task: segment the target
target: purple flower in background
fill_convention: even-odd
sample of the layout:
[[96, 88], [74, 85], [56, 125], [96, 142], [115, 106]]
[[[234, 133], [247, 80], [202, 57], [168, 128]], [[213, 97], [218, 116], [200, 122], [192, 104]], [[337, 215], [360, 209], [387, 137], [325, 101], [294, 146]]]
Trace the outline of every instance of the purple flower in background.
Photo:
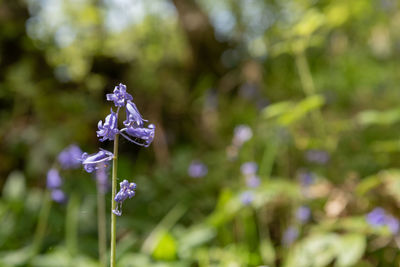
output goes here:
[[198, 160], [193, 160], [189, 166], [188, 169], [188, 175], [193, 178], [199, 178], [203, 177], [208, 173], [208, 169], [206, 165], [200, 161]]
[[287, 247], [291, 245], [298, 237], [299, 236], [299, 232], [298, 229], [293, 226], [290, 226], [290, 227], [286, 229], [283, 235], [282, 240], [283, 245]]
[[394, 217], [390, 215], [387, 215], [386, 220], [386, 224], [391, 232], [394, 234], [398, 233], [399, 229], [399, 221]]
[[383, 208], [379, 207], [377, 207], [369, 213], [367, 214], [366, 219], [369, 224], [374, 227], [385, 226], [387, 226], [391, 232], [391, 233], [395, 234], [398, 233], [400, 225], [398, 219], [387, 213], [386, 212]]
[[309, 220], [311, 213], [311, 211], [309, 207], [305, 206], [300, 206], [296, 211], [296, 218], [301, 224], [305, 223]]
[[80, 165], [80, 160], [82, 153], [81, 149], [76, 145], [73, 144], [64, 149], [58, 156], [58, 161], [63, 169], [74, 169], [79, 167]]
[[51, 191], [51, 196], [54, 201], [58, 203], [65, 203], [67, 199], [65, 193], [60, 189], [56, 189]]
[[105, 166], [101, 163], [99, 164], [98, 165], [96, 171], [96, 178], [98, 189], [102, 194], [106, 193], [109, 187], [108, 176], [107, 171], [107, 167], [103, 167]]
[[147, 121], [143, 119], [136, 106], [132, 101], [128, 100], [126, 106], [126, 120], [123, 122], [125, 126], [143, 127], [143, 121]]
[[372, 211], [369, 213], [368, 213], [366, 218], [368, 223], [373, 226], [381, 226], [385, 225], [386, 219], [386, 213], [384, 209], [379, 207], [377, 208], [376, 208]]
[[81, 159], [82, 164], [84, 165], [84, 169], [89, 173], [90, 173], [99, 168], [100, 164], [102, 164], [104, 168], [105, 167], [109, 164], [107, 163], [112, 160], [114, 156], [113, 153], [103, 149], [100, 149], [100, 151], [96, 153], [88, 155], [88, 153], [83, 153]]
[[320, 150], [308, 150], [306, 153], [306, 159], [310, 162], [320, 164], [325, 164], [329, 161], [330, 157], [328, 153], [326, 151]]
[[117, 115], [111, 108], [111, 112], [105, 119], [104, 126], [102, 121], [101, 120], [98, 122], [98, 126], [97, 137], [103, 137], [99, 140], [102, 142], [108, 139], [109, 140], [114, 140], [115, 136], [119, 132], [118, 127], [118, 120]]
[[234, 146], [240, 147], [246, 142], [252, 138], [253, 134], [253, 133], [250, 127], [246, 125], [237, 125], [234, 130], [234, 134], [232, 142]]
[[254, 196], [253, 192], [249, 191], [246, 191], [242, 193], [240, 198], [242, 203], [245, 205], [249, 205], [254, 199]]
[[248, 176], [255, 175], [255, 174], [257, 171], [258, 167], [257, 163], [253, 162], [247, 162], [242, 164], [240, 169], [242, 174], [246, 176]]
[[255, 175], [250, 175], [252, 176], [247, 176], [246, 179], [246, 185], [249, 187], [254, 188], [259, 186], [260, 184], [260, 180], [259, 176]]
[[124, 106], [126, 101], [130, 100], [134, 99], [133, 98], [130, 94], [126, 92], [126, 86], [120, 83], [119, 85], [115, 87], [113, 92], [112, 94], [108, 94], [106, 95], [106, 99], [109, 101], [113, 101], [116, 107], [122, 107]]
[[117, 206], [115, 210], [112, 212], [118, 216], [121, 216], [122, 214], [122, 204], [128, 197], [129, 199], [136, 195], [135, 194], [136, 184], [132, 182], [133, 183], [130, 183], [126, 180], [122, 180], [124, 181], [120, 183], [120, 191], [116, 194], [114, 199], [117, 203]]
[[301, 171], [299, 175], [300, 182], [301, 186], [306, 187], [307, 187], [314, 183], [314, 177], [313, 173], [306, 171]]
[[47, 174], [47, 182], [46, 184], [48, 189], [54, 189], [58, 188], [62, 186], [62, 178], [61, 178], [57, 169], [52, 168], [52, 169], [49, 170]]

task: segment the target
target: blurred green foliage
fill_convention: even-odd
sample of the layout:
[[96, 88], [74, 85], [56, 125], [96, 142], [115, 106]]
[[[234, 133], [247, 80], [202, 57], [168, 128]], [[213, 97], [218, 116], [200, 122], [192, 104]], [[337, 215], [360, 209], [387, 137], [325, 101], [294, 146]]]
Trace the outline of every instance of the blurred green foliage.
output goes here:
[[[110, 109], [104, 98], [119, 82], [125, 83], [144, 117], [156, 125], [156, 138], [150, 149], [138, 149], [121, 140], [119, 178], [133, 180], [138, 184], [137, 196], [124, 206], [124, 215], [118, 219], [118, 236], [117, 257], [119, 266], [271, 266], [303, 267], [342, 266], [368, 267], [377, 266], [393, 266], [400, 261], [399, 235], [391, 233], [387, 227], [373, 227], [364, 219], [367, 213], [379, 205], [398, 219], [400, 202], [400, 114], [399, 110], [400, 0], [241, 0], [154, 0], [150, 1], [106, 0], [26, 0], [0, 1], [0, 266], [98, 266], [96, 208], [96, 189], [94, 180], [82, 170], [62, 172], [69, 202], [64, 205], [52, 203], [45, 187], [47, 169], [52, 168], [59, 151], [74, 142], [90, 153], [95, 152], [100, 145], [95, 133], [97, 123]], [[261, 184], [252, 190], [247, 187], [239, 166], [248, 161], [258, 162]], [[240, 148], [232, 144], [235, 126], [249, 124], [253, 137]], [[188, 166], [194, 158], [202, 161], [208, 166], [208, 175], [195, 179], [188, 176]], [[305, 224], [296, 220], [295, 210], [303, 204], [311, 208], [311, 219]], [[283, 243], [284, 233], [290, 226], [298, 230], [298, 236], [288, 246]], [[310, 161], [309, 154], [321, 150], [328, 156], [327, 162]], [[313, 183], [305, 186], [301, 180], [304, 174], [312, 175]], [[243, 195], [251, 192], [251, 203], [243, 204]], [[111, 149], [110, 143], [101, 146]]]

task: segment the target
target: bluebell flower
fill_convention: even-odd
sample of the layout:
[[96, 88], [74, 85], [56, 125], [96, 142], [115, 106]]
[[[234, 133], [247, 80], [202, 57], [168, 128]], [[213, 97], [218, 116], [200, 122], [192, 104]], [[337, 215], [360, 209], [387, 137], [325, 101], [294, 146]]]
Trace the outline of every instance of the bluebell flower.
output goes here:
[[125, 102], [129, 100], [132, 100], [133, 98], [130, 94], [126, 92], [126, 86], [120, 83], [119, 85], [115, 87], [113, 92], [112, 94], [108, 94], [106, 95], [106, 99], [109, 101], [113, 101], [116, 107], [121, 107], [125, 106]]
[[245, 205], [249, 205], [254, 199], [254, 195], [253, 192], [249, 191], [246, 191], [242, 193], [240, 198], [241, 202]]
[[330, 156], [327, 151], [321, 150], [308, 150], [306, 153], [306, 158], [309, 162], [313, 163], [322, 164], [322, 165], [327, 163], [329, 161], [330, 157]]
[[315, 182], [315, 179], [314, 174], [308, 171], [301, 171], [299, 175], [300, 183], [302, 187], [307, 187], [311, 185]]
[[309, 207], [305, 206], [300, 206], [296, 211], [296, 218], [301, 224], [305, 223], [309, 220], [311, 213], [311, 211]]
[[234, 136], [232, 142], [234, 146], [240, 147], [246, 142], [252, 138], [253, 134], [253, 133], [250, 127], [246, 125], [239, 125], [235, 127], [234, 132]]
[[259, 176], [255, 175], [251, 175], [246, 177], [246, 185], [249, 187], [254, 188], [259, 186], [261, 182]]
[[290, 227], [286, 229], [283, 235], [282, 240], [283, 245], [287, 247], [291, 245], [298, 237], [299, 236], [299, 232], [298, 229], [293, 226], [290, 226]]
[[128, 100], [126, 106], [126, 120], [123, 122], [125, 126], [130, 127], [128, 126], [138, 127], [142, 127], [143, 125], [143, 121], [148, 121], [143, 119], [135, 104], [132, 101]]
[[377, 207], [369, 213], [367, 214], [366, 219], [369, 224], [374, 227], [385, 226], [387, 226], [392, 234], [394, 234], [398, 233], [400, 227], [399, 220], [386, 212], [383, 208], [379, 207]]
[[240, 169], [242, 174], [246, 176], [248, 176], [255, 175], [255, 174], [257, 171], [258, 167], [257, 163], [253, 162], [247, 162], [242, 164]]
[[155, 132], [155, 127], [153, 124], [149, 124], [147, 128], [143, 127], [130, 127], [122, 129], [120, 132], [121, 135], [128, 140], [136, 144], [141, 146], [148, 147], [152, 142], [154, 138]]
[[51, 196], [54, 201], [60, 203], [65, 203], [67, 199], [67, 198], [64, 192], [60, 189], [56, 189], [51, 191]]
[[74, 169], [79, 167], [80, 165], [80, 160], [82, 153], [81, 149], [76, 145], [73, 144], [64, 149], [58, 156], [58, 161], [63, 169]]
[[366, 218], [368, 223], [373, 226], [381, 226], [385, 225], [386, 219], [386, 213], [384, 209], [379, 207], [377, 207], [369, 213], [367, 214]]
[[47, 174], [47, 180], [46, 184], [48, 189], [54, 189], [58, 188], [62, 186], [62, 179], [57, 169], [52, 168], [52, 169], [49, 170]]
[[128, 198], [131, 199], [135, 194], [136, 184], [132, 182], [133, 183], [129, 183], [127, 180], [123, 180], [120, 184], [120, 191], [116, 194], [114, 199], [117, 203], [116, 209], [114, 210], [113, 211], [114, 214], [118, 216], [121, 216], [122, 214], [122, 205], [124, 201]]
[[104, 167], [108, 166], [108, 162], [112, 160], [114, 156], [113, 153], [103, 149], [100, 149], [100, 151], [96, 153], [90, 155], [86, 152], [82, 154], [81, 161], [84, 166], [84, 169], [89, 173], [90, 173], [97, 169], [101, 166], [101, 165], [98, 164], [102, 164], [102, 167]]
[[189, 166], [188, 169], [188, 175], [193, 178], [199, 178], [203, 177], [208, 173], [208, 169], [206, 165], [200, 161], [198, 160], [193, 160]]
[[101, 120], [98, 122], [98, 126], [97, 137], [103, 137], [99, 140], [102, 142], [108, 139], [109, 140], [114, 140], [115, 136], [115, 135], [119, 133], [118, 126], [118, 120], [117, 115], [111, 108], [111, 112], [105, 119], [104, 126]]

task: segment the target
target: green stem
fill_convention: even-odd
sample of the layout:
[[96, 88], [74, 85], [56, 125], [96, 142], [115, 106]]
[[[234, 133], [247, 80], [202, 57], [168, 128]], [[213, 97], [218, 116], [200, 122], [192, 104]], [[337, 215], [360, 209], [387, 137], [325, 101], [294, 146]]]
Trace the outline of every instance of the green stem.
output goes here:
[[68, 202], [66, 218], [66, 245], [69, 252], [71, 256], [77, 255], [76, 254], [78, 250], [78, 229], [79, 207], [79, 199], [77, 195], [76, 194], [72, 194], [70, 199]]
[[106, 259], [105, 255], [106, 251], [106, 227], [105, 223], [106, 219], [105, 208], [105, 202], [104, 193], [102, 192], [100, 183], [97, 180], [97, 201], [98, 229], [98, 241], [99, 259], [100, 265], [101, 267], [105, 267], [106, 265]]
[[117, 182], [117, 171], [118, 149], [118, 142], [119, 134], [115, 135], [114, 144], [114, 156], [113, 160], [112, 179], [112, 185], [111, 212], [111, 248], [110, 263], [110, 267], [115, 267], [116, 259], [116, 216], [113, 212], [113, 209], [114, 211], [116, 207], [116, 203], [114, 200], [116, 192]]
[[[295, 56], [296, 67], [297, 67], [299, 74], [300, 80], [304, 94], [308, 97], [314, 95], [316, 91], [313, 78], [311, 72], [304, 50], [300, 50], [302, 51], [297, 52]], [[315, 127], [315, 131], [321, 136], [325, 136], [324, 122], [320, 108], [311, 113], [311, 118], [314, 122]]]
[[46, 191], [43, 197], [41, 209], [39, 215], [38, 223], [35, 232], [33, 240], [32, 253], [33, 256], [39, 252], [42, 245], [46, 230], [47, 226], [48, 218], [51, 208], [52, 201], [51, 200], [50, 196], [50, 192]]

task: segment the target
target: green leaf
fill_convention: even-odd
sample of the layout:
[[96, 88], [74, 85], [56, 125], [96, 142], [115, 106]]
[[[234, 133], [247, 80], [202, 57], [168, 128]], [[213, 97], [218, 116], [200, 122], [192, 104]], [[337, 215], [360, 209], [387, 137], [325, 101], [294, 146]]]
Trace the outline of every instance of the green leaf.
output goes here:
[[340, 240], [337, 245], [338, 254], [335, 266], [342, 267], [351, 266], [355, 264], [360, 260], [364, 253], [366, 248], [366, 239], [364, 235], [358, 234], [348, 234], [343, 236]]
[[18, 202], [23, 201], [24, 197], [25, 199], [26, 186], [25, 182], [25, 178], [22, 172], [18, 171], [13, 171], [8, 177], [3, 189], [3, 195], [4, 199], [9, 200], [7, 201]]
[[162, 260], [174, 260], [176, 257], [177, 247], [176, 242], [173, 236], [169, 233], [165, 231], [162, 235], [159, 242], [154, 250], [152, 255], [155, 259]]

